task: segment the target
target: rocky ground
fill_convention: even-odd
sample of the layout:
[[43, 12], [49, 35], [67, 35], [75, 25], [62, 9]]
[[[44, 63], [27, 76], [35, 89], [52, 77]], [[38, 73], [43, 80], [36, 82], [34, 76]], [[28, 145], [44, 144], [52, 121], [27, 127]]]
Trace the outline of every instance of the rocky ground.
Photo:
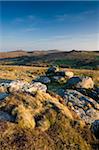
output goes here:
[[31, 80], [20, 79], [14, 80], [0, 80], [0, 146], [1, 150], [10, 150], [25, 149], [34, 150], [32, 149], [39, 150], [64, 150], [69, 149], [78, 150], [78, 149], [82, 150], [86, 149], [87, 150], [96, 149], [98, 150], [99, 146], [99, 87], [95, 83], [91, 77], [87, 76], [79, 76], [75, 75], [73, 71], [65, 71], [55, 66], [51, 66], [53, 67], [48, 68], [45, 74], [37, 76]]

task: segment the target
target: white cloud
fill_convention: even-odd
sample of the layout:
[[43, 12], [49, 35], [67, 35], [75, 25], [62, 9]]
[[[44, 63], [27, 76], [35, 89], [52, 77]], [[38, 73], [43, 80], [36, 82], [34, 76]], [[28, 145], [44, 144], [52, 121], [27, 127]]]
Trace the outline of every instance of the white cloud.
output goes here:
[[83, 21], [86, 17], [87, 19], [90, 15], [95, 14], [97, 14], [97, 11], [93, 10], [88, 10], [90, 11], [84, 11], [79, 13], [73, 14], [67, 14], [59, 15], [55, 16], [56, 20], [59, 21], [63, 21], [67, 20], [74, 21], [81, 21], [82, 20]]
[[18, 18], [15, 18], [12, 22], [13, 24], [17, 24], [25, 22], [24, 21], [24, 19], [22, 18], [16, 17]]
[[27, 23], [28, 23], [32, 22], [36, 20], [36, 17], [33, 15], [29, 15], [24, 17], [19, 17], [15, 18], [12, 22], [14, 24]]
[[36, 19], [34, 15], [29, 15], [28, 14], [27, 19], [34, 21], [32, 20]]
[[39, 28], [29, 27], [27, 28], [25, 28], [21, 31], [26, 32], [32, 32], [38, 29]]

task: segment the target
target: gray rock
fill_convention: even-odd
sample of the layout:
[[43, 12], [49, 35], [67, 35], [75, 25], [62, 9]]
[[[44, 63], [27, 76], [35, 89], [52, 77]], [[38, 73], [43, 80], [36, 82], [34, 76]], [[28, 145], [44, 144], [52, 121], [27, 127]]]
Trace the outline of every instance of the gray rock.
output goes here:
[[13, 122], [15, 118], [7, 113], [7, 112], [0, 111], [0, 120], [6, 121], [10, 121]]
[[66, 88], [82, 88], [89, 89], [90, 87], [90, 89], [94, 87], [94, 83], [91, 77], [73, 77], [69, 79], [66, 84]]
[[22, 91], [27, 92], [31, 92], [29, 93], [35, 92], [39, 90], [45, 92], [46, 92], [47, 88], [47, 86], [39, 82], [35, 82], [28, 84], [30, 83], [20, 80], [14, 80], [16, 81], [12, 81], [9, 85], [8, 83], [8, 92], [10, 92], [11, 93], [20, 91], [20, 92]]
[[58, 76], [66, 77], [65, 76], [65, 71], [57, 71], [55, 75]]
[[93, 99], [97, 102], [99, 103], [99, 95], [97, 87], [96, 89], [90, 89], [92, 90], [81, 88], [80, 88], [76, 90], [87, 96]]
[[3, 79], [0, 79], [0, 84], [3, 83], [10, 83], [14, 80]]
[[76, 112], [78, 116], [84, 120], [85, 122], [90, 123], [99, 118], [99, 104], [95, 101], [92, 99], [85, 96], [79, 92], [75, 90], [69, 90], [69, 89], [65, 91], [64, 94], [63, 98], [64, 98], [66, 105], [70, 102], [71, 104], [72, 102], [72, 107], [75, 112]]
[[66, 88], [72, 88], [76, 86], [77, 84], [78, 83], [82, 80], [78, 77], [73, 77], [69, 79], [66, 84]]
[[97, 139], [99, 139], [99, 120], [96, 120], [92, 123], [91, 128], [92, 132], [93, 132]]
[[14, 80], [16, 81], [12, 81], [9, 85], [9, 92], [14, 92], [21, 91], [23, 87], [27, 84], [29, 83], [19, 80]]
[[34, 82], [34, 83], [29, 86], [29, 87], [26, 91], [26, 92], [30, 92], [30, 93], [39, 91], [46, 92], [47, 88], [47, 86], [39, 82]]
[[64, 81], [65, 83], [66, 79], [64, 77], [60, 76], [54, 76], [51, 78], [52, 82], [57, 82]]
[[49, 68], [48, 69], [46, 73], [47, 75], [51, 75], [60, 70], [59, 69], [57, 66], [53, 66]]
[[5, 93], [0, 93], [0, 100], [2, 100], [6, 98], [9, 94]]
[[49, 78], [46, 76], [42, 76], [38, 78], [37, 77], [36, 81], [46, 84], [47, 84], [51, 82], [50, 78]]

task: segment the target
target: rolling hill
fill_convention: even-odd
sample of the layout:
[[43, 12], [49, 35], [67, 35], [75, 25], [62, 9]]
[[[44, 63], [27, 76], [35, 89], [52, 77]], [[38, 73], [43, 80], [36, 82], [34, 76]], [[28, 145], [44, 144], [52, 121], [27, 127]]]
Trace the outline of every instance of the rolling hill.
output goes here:
[[0, 52], [0, 64], [3, 65], [19, 65], [36, 66], [48, 66], [53, 64], [54, 65], [58, 65], [62, 67], [73, 68], [79, 68], [84, 69], [82, 68], [89, 69], [98, 69], [99, 67], [99, 51], [79, 51], [73, 50], [68, 52], [66, 51], [51, 50], [47, 51], [26, 51], [20, 50], [18, 51], [4, 52]]

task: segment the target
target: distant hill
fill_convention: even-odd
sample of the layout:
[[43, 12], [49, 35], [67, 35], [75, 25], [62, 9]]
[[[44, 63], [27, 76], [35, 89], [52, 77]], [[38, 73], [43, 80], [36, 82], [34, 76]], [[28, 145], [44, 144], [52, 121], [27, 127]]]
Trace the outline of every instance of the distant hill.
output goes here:
[[56, 50], [46, 50], [48, 51], [41, 50], [43, 51], [38, 50], [30, 51], [20, 50], [15, 50], [17, 51], [2, 52], [0, 52], [0, 59], [3, 58], [12, 58], [26, 56], [31, 56], [31, 54], [34, 55], [42, 55], [52, 53], [56, 53], [60, 51]]
[[69, 52], [65, 51], [51, 50], [46, 51], [42, 50], [43, 51], [36, 50], [38, 51], [28, 51], [20, 50], [18, 51], [4, 52], [0, 52], [0, 64], [5, 65], [32, 65], [43, 66], [52, 65], [50, 64], [58, 65], [62, 67], [73, 68], [78, 68], [99, 69], [99, 51], [75, 51], [77, 50], [67, 51]]

